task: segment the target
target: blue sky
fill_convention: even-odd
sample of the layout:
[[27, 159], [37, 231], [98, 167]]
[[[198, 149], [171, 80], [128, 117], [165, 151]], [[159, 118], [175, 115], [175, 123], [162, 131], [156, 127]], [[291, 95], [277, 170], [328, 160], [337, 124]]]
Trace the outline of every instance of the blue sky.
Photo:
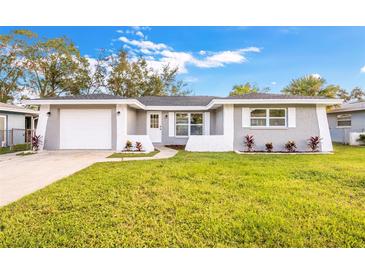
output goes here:
[[[365, 27], [21, 27], [29, 29], [45, 37], [58, 37], [64, 35], [72, 39], [79, 48], [81, 53], [91, 58], [95, 57], [99, 48], [109, 49], [114, 51], [123, 47], [136, 55], [143, 55], [150, 61], [150, 65], [158, 70], [163, 64], [170, 63], [179, 67], [179, 78], [186, 80], [195, 95], [212, 95], [223, 96], [228, 94], [234, 84], [244, 83], [248, 81], [256, 83], [261, 87], [270, 87], [273, 92], [278, 92], [294, 78], [307, 74], [317, 74], [326, 79], [328, 84], [338, 84], [349, 90], [356, 86], [365, 87]], [[0, 27], [0, 33], [7, 33], [13, 27]]]

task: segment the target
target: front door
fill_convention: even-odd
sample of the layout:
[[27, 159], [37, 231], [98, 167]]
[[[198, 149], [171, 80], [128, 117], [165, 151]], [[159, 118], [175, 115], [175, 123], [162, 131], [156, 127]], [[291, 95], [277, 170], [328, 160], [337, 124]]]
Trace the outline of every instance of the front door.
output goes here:
[[161, 141], [162, 130], [161, 129], [161, 116], [162, 116], [161, 112], [147, 112], [147, 132], [150, 138], [153, 143], [160, 143]]

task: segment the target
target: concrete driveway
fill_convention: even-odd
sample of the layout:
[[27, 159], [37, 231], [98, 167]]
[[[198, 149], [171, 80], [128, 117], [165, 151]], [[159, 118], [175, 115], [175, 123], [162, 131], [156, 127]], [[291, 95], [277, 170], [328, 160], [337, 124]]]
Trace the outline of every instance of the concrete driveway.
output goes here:
[[112, 151], [44, 151], [37, 154], [25, 156], [8, 155], [0, 155], [0, 206], [10, 203], [24, 196], [42, 188], [64, 177], [72, 174], [96, 162], [103, 161], [108, 155], [112, 154]]

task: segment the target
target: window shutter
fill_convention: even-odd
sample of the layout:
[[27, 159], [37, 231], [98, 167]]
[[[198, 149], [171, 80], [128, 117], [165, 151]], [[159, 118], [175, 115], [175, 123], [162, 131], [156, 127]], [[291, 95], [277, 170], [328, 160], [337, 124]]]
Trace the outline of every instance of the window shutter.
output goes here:
[[242, 108], [242, 127], [250, 127], [250, 108]]
[[169, 137], [174, 137], [175, 135], [175, 121], [174, 112], [169, 112], [168, 115], [169, 132]]
[[204, 135], [210, 135], [210, 112], [204, 112], [204, 120], [203, 118], [204, 124]]
[[296, 126], [296, 108], [292, 107], [289, 107], [288, 110], [288, 127], [291, 128], [295, 128]]

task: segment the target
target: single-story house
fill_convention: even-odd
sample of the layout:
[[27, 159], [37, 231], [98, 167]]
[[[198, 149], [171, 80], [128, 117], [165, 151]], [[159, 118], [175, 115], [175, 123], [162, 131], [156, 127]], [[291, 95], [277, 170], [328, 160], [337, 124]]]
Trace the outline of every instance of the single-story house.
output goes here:
[[[338, 142], [348, 144], [356, 144], [356, 140], [360, 133], [365, 133], [365, 102], [355, 102], [351, 103], [342, 104], [339, 108], [335, 108], [327, 113], [331, 137], [334, 142]], [[352, 135], [355, 138], [351, 138]]]
[[0, 147], [10, 146], [18, 144], [23, 144], [30, 141], [31, 133], [35, 128], [37, 122], [38, 112], [34, 110], [24, 108], [19, 106], [9, 104], [1, 103], [0, 101]]
[[298, 150], [308, 150], [307, 141], [311, 136], [320, 136], [322, 140], [320, 150], [324, 152], [332, 151], [332, 144], [327, 121], [326, 106], [336, 104], [341, 104], [342, 100], [319, 97], [295, 96], [279, 94], [257, 93], [245, 94], [247, 95], [226, 97], [198, 96], [152, 96], [137, 98], [131, 98], [102, 94], [98, 94], [38, 99], [27, 101], [26, 104], [40, 105], [39, 123], [37, 129], [37, 134], [42, 136], [44, 148], [49, 150], [68, 149], [95, 149], [122, 150], [128, 140], [132, 142], [141, 142], [143, 147], [147, 151], [153, 150], [155, 144], [166, 145], [186, 145], [186, 150], [193, 151], [231, 151], [244, 149], [244, 136], [248, 134], [254, 136], [257, 150], [264, 150], [266, 142], [272, 142], [275, 150], [283, 150], [286, 142], [291, 139], [296, 142]]

